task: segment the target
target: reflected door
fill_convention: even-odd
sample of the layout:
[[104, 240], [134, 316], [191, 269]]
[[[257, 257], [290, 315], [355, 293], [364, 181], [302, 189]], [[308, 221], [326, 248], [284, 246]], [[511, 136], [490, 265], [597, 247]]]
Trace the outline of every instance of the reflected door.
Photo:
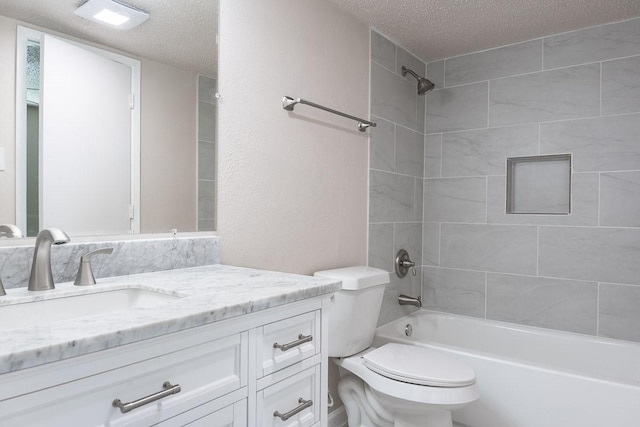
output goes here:
[[40, 149], [40, 228], [58, 227], [71, 234], [126, 234], [131, 232], [133, 212], [131, 193], [131, 90], [132, 80], [130, 67], [73, 44], [45, 34], [43, 41], [42, 81]]

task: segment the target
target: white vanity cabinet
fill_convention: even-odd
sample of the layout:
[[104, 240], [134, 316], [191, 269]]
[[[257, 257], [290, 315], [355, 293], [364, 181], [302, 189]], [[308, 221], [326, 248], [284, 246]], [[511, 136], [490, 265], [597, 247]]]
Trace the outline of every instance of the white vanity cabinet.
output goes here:
[[323, 310], [326, 299], [318, 297], [169, 334], [53, 363], [0, 375], [0, 425], [4, 427], [15, 426], [165, 426], [326, 426], [327, 383], [326, 330], [327, 320]]

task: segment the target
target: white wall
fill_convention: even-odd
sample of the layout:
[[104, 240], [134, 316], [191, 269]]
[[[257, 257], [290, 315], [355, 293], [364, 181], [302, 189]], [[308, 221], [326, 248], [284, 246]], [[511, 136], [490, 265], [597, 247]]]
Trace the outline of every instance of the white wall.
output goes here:
[[183, 231], [197, 231], [197, 136], [197, 77], [195, 73], [150, 60], [141, 59], [141, 227], [141, 232], [146, 233], [168, 232], [173, 228]]
[[301, 105], [292, 114], [282, 110], [281, 100], [284, 95], [305, 98], [363, 118], [369, 116], [369, 32], [367, 27], [325, 0], [274, 0], [267, 2], [243, 0], [221, 1], [219, 88], [223, 98], [219, 101], [219, 233], [222, 238], [221, 262], [228, 264], [307, 274], [320, 269], [366, 263], [368, 135], [357, 131], [355, 122]]
[[2, 118], [2, 126], [0, 126], [0, 148], [4, 148], [5, 158], [5, 171], [0, 171], [0, 223], [15, 223], [15, 93], [15, 66], [16, 44], [16, 29], [17, 21], [0, 16], [0, 65], [0, 111], [0, 118]]

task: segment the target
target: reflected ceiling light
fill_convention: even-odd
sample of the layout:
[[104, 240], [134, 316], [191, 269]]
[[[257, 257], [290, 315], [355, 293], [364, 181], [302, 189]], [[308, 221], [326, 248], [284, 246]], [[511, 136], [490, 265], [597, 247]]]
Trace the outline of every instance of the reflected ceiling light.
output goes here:
[[74, 11], [75, 14], [89, 20], [102, 24], [106, 24], [115, 28], [124, 30], [133, 28], [143, 23], [149, 18], [149, 14], [132, 6], [113, 0], [88, 0]]

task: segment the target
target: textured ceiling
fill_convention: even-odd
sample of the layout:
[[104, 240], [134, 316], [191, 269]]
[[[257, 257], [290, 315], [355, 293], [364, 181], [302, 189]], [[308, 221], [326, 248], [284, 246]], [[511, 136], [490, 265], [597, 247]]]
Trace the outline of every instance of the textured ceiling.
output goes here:
[[96, 43], [108, 46], [143, 57], [170, 64], [205, 75], [215, 76], [217, 69], [217, 50], [216, 39], [218, 24], [218, 0], [126, 0], [127, 3], [149, 13], [151, 18], [138, 27], [124, 31], [109, 28], [78, 17], [72, 13], [85, 0], [0, 0], [0, 15], [12, 18]]
[[[640, 0], [328, 0], [397, 42], [423, 60], [430, 61], [499, 46], [566, 31], [640, 16]], [[150, 13], [149, 21], [129, 31], [120, 31], [100, 26], [76, 16], [72, 12], [85, 0], [0, 0], [0, 14], [9, 17], [93, 42], [109, 46], [144, 57], [171, 64], [203, 74], [215, 76], [217, 68], [217, 51], [216, 38], [218, 23], [218, 0], [126, 0], [132, 5]]]
[[367, 24], [392, 39], [423, 60], [431, 61], [567, 31], [640, 16], [640, 0], [357, 0], [329, 0]]

